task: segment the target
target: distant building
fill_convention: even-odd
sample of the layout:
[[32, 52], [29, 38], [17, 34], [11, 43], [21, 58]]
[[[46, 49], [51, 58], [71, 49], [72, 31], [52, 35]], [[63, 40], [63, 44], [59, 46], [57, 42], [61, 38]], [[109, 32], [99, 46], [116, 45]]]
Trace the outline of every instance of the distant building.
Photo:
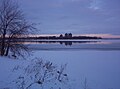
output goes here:
[[65, 38], [72, 38], [72, 33], [65, 33]]

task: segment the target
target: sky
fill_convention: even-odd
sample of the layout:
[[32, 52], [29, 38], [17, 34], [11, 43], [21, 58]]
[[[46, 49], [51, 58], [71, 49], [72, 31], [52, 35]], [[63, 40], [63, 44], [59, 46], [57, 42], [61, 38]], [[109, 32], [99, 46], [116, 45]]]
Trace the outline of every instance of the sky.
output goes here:
[[81, 34], [109, 34], [120, 35], [120, 0], [18, 0], [18, 1], [20, 4], [20, 6], [27, 17], [30, 21], [38, 24], [37, 27], [39, 31], [37, 34], [62, 34], [66, 33]]

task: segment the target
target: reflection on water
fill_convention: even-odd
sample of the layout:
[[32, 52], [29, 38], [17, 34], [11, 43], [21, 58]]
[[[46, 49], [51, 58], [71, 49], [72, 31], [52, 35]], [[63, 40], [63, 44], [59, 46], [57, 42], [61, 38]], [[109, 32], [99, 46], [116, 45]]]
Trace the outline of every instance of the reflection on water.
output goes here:
[[[58, 44], [68, 46], [70, 46], [74, 44], [100, 44], [101, 42], [102, 41], [27, 41], [23, 42], [21, 41], [19, 42], [15, 43], [17, 42], [13, 42], [13, 44], [24, 44], [22, 43], [27, 44]], [[106, 43], [105, 41], [104, 43]], [[102, 43], [103, 43], [104, 42], [102, 42]]]
[[91, 43], [95, 44], [101, 41], [37, 41], [35, 42], [27, 42], [25, 43], [32, 44], [58, 44], [68, 46], [70, 46], [74, 44], [84, 44], [89, 43], [87, 44]]
[[29, 48], [35, 50], [82, 50], [80, 49], [85, 50], [120, 50], [120, 40], [43, 40], [33, 41], [35, 40], [31, 41], [31, 40], [29, 41], [23, 41], [25, 42], [20, 41], [16, 43], [17, 42], [12, 42], [12, 44], [25, 44], [29, 45]]
[[3, 56], [12, 56], [16, 58], [17, 58], [17, 56], [25, 57], [24, 56], [24, 55], [29, 54], [29, 50], [28, 46], [24, 44], [25, 42], [26, 41], [15, 39], [9, 39], [11, 40], [5, 39], [5, 40], [3, 43], [0, 39], [0, 55]]

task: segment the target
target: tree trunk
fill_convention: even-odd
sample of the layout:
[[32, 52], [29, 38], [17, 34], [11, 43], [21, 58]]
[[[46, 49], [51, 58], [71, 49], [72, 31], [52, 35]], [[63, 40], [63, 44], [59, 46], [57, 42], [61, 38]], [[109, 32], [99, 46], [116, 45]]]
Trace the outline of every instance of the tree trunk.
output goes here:
[[2, 38], [1, 47], [2, 45], [1, 50], [1, 56], [4, 56], [5, 50], [5, 33], [6, 35], [5, 31]]
[[9, 46], [10, 48], [9, 42], [6, 50], [5, 56], [8, 56], [9, 50]]

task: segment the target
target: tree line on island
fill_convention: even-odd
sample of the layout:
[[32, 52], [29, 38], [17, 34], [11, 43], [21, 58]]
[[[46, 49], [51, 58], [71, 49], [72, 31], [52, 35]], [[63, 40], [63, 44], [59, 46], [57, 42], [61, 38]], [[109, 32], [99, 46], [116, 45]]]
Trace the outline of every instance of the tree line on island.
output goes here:
[[63, 34], [65, 35], [61, 34], [58, 36], [38, 36], [34, 37], [36, 36], [32, 37], [27, 37], [25, 38], [24, 36], [24, 39], [103, 39], [101, 37], [91, 36], [73, 36], [73, 34], [71, 33], [67, 33]]
[[[35, 39], [102, 39], [102, 37], [90, 36], [73, 36], [73, 34], [71, 33], [67, 33], [63, 34], [65, 35], [61, 34], [58, 36], [35, 36], [37, 35], [31, 36], [27, 35], [23, 36], [25, 35], [21, 36], [19, 36], [12, 38], [15, 39], [19, 39], [17, 40], [21, 39], [20, 40], [24, 39], [22, 40], [26, 39], [30, 39], [28, 40], [32, 39], [30, 40]], [[9, 37], [6, 37], [6, 39], [9, 39]], [[2, 39], [0, 36], [0, 41]]]
[[[73, 34], [71, 33], [67, 33], [63, 34], [65, 35], [61, 34], [58, 36], [48, 36], [50, 35], [46, 36], [36, 36], [38, 35], [30, 36], [29, 35], [23, 36], [18, 37], [20, 36], [18, 36], [14, 39], [17, 39], [20, 40], [18, 39], [23, 40], [21, 39], [26, 40], [24, 39], [30, 40], [43, 39], [48, 39], [46, 40], [55, 39], [102, 39], [102, 37], [92, 36], [73, 36]], [[6, 39], [7, 39], [7, 38], [6, 37]]]

